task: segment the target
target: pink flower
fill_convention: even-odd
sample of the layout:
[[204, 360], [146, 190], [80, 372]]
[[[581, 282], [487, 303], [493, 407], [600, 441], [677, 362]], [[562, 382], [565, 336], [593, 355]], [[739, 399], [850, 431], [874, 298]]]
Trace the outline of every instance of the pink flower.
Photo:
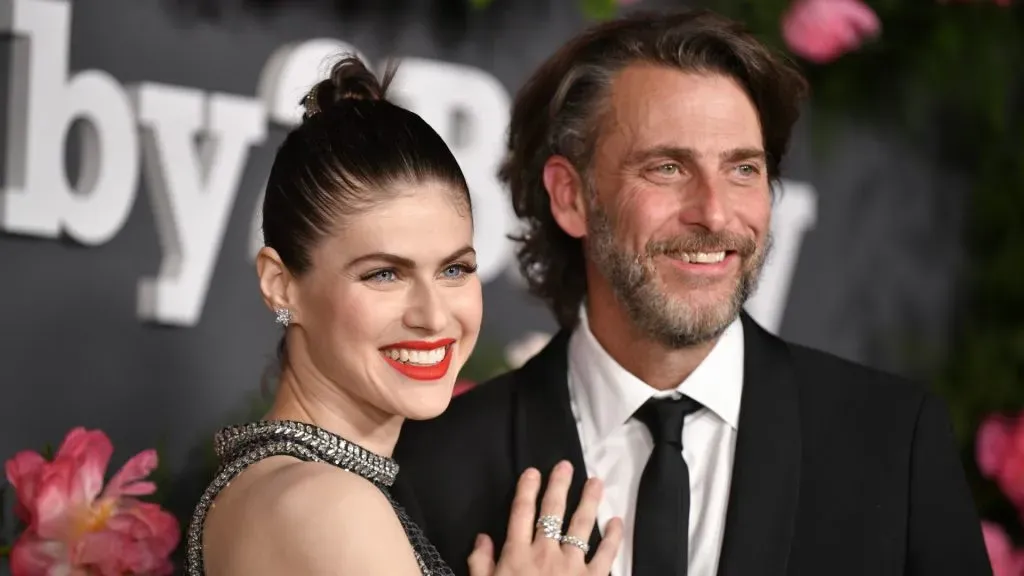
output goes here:
[[982, 530], [985, 543], [993, 570], [993, 576], [1021, 576], [1024, 572], [1024, 554], [1014, 548], [1008, 536], [999, 525], [990, 522], [982, 521]]
[[784, 39], [791, 50], [798, 55], [808, 60], [818, 63], [827, 63], [859, 47], [865, 39], [879, 33], [880, 23], [875, 13], [859, 0], [796, 0], [784, 16], [782, 26]]
[[1007, 498], [1017, 506], [1018, 511], [1024, 513], [1024, 426], [1019, 418], [1014, 424], [1009, 437], [1008, 447], [1003, 457], [1002, 463], [994, 476], [995, 481]]
[[975, 443], [977, 463], [980, 471], [985, 477], [992, 478], [999, 472], [1005, 459], [1011, 448], [1011, 438], [1014, 427], [1013, 421], [1003, 416], [998, 415], [987, 418], [979, 427]]
[[983, 476], [994, 481], [1006, 497], [1024, 517], [1024, 421], [1019, 417], [1013, 419], [998, 415], [987, 418], [980, 426], [976, 438], [976, 457], [979, 469]]
[[29, 525], [15, 543], [11, 552], [11, 576], [41, 576], [60, 573], [75, 576], [121, 576], [125, 574], [163, 575], [174, 572], [168, 556], [179, 544], [180, 530], [177, 520], [157, 505], [140, 501], [133, 497], [152, 494], [157, 487], [144, 479], [157, 467], [157, 453], [152, 450], [143, 451], [129, 460], [104, 488], [104, 478], [114, 447], [102, 431], [89, 431], [80, 427], [69, 431], [53, 461], [48, 462], [40, 454], [30, 451], [19, 452], [5, 466], [7, 478], [17, 493], [17, 514]]

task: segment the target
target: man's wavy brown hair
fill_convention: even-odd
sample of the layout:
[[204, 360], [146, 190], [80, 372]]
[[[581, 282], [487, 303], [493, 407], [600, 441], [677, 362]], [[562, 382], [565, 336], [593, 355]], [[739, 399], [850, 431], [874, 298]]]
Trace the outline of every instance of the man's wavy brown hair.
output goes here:
[[732, 77], [746, 90], [757, 110], [761, 123], [770, 181], [777, 182], [780, 164], [788, 145], [792, 129], [807, 91], [807, 82], [789, 60], [767, 48], [738, 23], [703, 9], [671, 13], [638, 13], [592, 27], [570, 41], [543, 63], [517, 94], [512, 110], [506, 158], [499, 172], [500, 179], [510, 187], [515, 212], [525, 224], [525, 231], [512, 239], [521, 243], [517, 253], [521, 270], [533, 293], [548, 303], [562, 328], [571, 328], [577, 323], [579, 308], [587, 291], [582, 242], [566, 234], [554, 219], [542, 178], [544, 164], [553, 154], [566, 157], [586, 181], [609, 88], [618, 72], [630, 65], [640, 63], [660, 65], [685, 72], [720, 74]]

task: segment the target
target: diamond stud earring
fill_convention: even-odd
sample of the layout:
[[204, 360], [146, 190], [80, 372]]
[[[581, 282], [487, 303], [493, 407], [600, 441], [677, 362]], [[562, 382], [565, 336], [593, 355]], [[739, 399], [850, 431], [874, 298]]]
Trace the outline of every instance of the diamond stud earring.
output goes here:
[[291, 320], [291, 313], [289, 309], [285, 308], [279, 308], [275, 310], [276, 316], [276, 322], [287, 328]]

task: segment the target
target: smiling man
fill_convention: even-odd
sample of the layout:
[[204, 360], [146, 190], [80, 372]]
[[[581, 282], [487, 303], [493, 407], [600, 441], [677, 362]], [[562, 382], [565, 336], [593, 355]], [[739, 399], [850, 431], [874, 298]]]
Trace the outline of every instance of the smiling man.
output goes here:
[[[757, 111], [739, 83], [727, 76], [686, 73], [653, 64], [635, 64], [624, 69], [609, 90], [609, 112], [603, 120], [605, 137], [598, 142], [592, 162], [592, 182], [581, 181], [572, 163], [565, 156], [552, 156], [545, 166], [544, 176], [555, 219], [569, 236], [584, 239], [591, 266], [588, 272], [589, 308], [622, 309], [622, 315], [592, 314], [592, 331], [602, 332], [601, 323], [619, 323], [658, 342], [667, 351], [708, 347], [735, 320], [744, 301], [751, 295], [767, 253], [771, 194]], [[663, 366], [646, 366], [660, 374]]]
[[402, 467], [396, 490], [452, 566], [459, 569], [479, 532], [489, 534], [500, 547], [516, 475], [530, 466], [547, 472], [560, 458], [574, 462], [574, 472], [553, 472], [548, 482], [572, 485], [567, 511], [576, 507], [586, 476], [602, 478], [606, 493], [593, 531], [563, 534], [562, 545], [592, 550], [612, 517], [624, 519], [625, 539], [612, 576], [990, 575], [979, 522], [955, 449], [944, 405], [923, 387], [774, 337], [743, 313], [769, 251], [772, 189], [807, 87], [799, 73], [735, 23], [701, 10], [666, 15], [640, 14], [595, 26], [572, 40], [541, 66], [517, 96], [511, 122], [508, 157], [502, 172], [526, 228], [518, 258], [533, 291], [548, 302], [563, 330], [525, 366], [457, 398], [440, 419], [405, 424], [395, 456]]

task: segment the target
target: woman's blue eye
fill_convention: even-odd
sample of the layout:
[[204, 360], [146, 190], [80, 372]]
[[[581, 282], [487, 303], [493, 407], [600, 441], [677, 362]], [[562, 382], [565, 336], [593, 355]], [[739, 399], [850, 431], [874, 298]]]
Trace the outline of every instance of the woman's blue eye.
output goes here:
[[444, 272], [444, 276], [449, 279], [455, 279], [460, 277], [466, 273], [465, 267], [461, 265], [457, 264], [445, 268]]
[[396, 280], [396, 275], [394, 271], [390, 269], [385, 269], [374, 272], [370, 275], [369, 279], [377, 282], [390, 282]]

